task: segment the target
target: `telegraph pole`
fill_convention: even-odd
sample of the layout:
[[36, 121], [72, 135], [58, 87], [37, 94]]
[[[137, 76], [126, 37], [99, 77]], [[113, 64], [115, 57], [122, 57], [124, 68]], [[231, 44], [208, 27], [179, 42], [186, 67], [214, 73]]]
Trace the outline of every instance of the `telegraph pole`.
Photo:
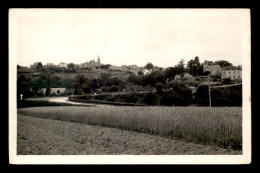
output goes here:
[[208, 79], [208, 85], [209, 91], [208, 89], [209, 93], [209, 107], [211, 107], [211, 100], [210, 89], [209, 80], [209, 76]]

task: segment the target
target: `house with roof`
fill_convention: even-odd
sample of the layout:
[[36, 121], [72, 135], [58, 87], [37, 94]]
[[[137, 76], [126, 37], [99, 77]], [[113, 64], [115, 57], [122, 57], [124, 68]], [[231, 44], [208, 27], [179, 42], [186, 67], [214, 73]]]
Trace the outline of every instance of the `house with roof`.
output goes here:
[[239, 69], [235, 67], [231, 66], [229, 67], [225, 67], [221, 72], [221, 79], [230, 78], [232, 80], [236, 80], [240, 79], [241, 81], [242, 77], [242, 70]]
[[[50, 93], [53, 94], [58, 95], [62, 94], [66, 92], [66, 88], [50, 88]], [[46, 88], [43, 88], [39, 90], [39, 92], [45, 94], [46, 92]]]
[[222, 69], [219, 65], [215, 65], [209, 64], [209, 61], [205, 60], [203, 64], [203, 73], [207, 72], [206, 71], [210, 72], [210, 75], [220, 75], [222, 70]]
[[62, 67], [66, 68], [67, 66], [67, 64], [63, 62], [59, 63], [60, 64], [57, 66]]
[[175, 75], [175, 76], [174, 80], [183, 79], [190, 79], [194, 77], [187, 72], [185, 72], [180, 74]]

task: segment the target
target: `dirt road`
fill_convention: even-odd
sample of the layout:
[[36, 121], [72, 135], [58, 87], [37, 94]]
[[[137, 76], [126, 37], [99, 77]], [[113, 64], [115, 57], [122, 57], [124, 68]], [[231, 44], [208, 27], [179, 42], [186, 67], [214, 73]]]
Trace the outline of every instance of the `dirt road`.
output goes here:
[[109, 106], [113, 106], [111, 105], [107, 105], [88, 103], [77, 102], [68, 100], [68, 97], [43, 97], [39, 98], [31, 98], [26, 100], [39, 100], [52, 102], [61, 103], [68, 103], [74, 105], [80, 105], [95, 106], [104, 107]]
[[191, 155], [196, 154], [213, 154], [211, 155], [220, 154], [243, 154], [239, 151], [237, 151], [211, 146], [189, 143], [179, 140], [174, 140], [156, 136], [110, 128], [82, 124], [62, 121], [38, 118], [20, 115], [18, 113], [17, 148], [18, 155], [92, 155], [96, 154], [101, 155], [121, 154], [128, 155], [126, 154], [137, 155], [175, 155], [180, 154], [182, 155], [187, 154]]

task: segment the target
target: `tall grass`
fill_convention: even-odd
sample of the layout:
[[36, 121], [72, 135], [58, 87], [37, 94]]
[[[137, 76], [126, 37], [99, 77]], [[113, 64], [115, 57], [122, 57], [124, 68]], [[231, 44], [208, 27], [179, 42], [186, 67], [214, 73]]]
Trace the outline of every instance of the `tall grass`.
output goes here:
[[71, 107], [62, 106], [60, 107], [37, 107], [19, 109], [18, 113], [25, 115], [44, 118], [67, 121], [118, 128], [125, 130], [129, 130], [163, 136], [169, 138], [182, 139], [186, 141], [219, 146], [225, 148], [242, 149], [242, 108], [236, 107], [216, 107], [212, 108], [206, 107], [126, 107], [122, 106], [118, 107], [85, 107], [69, 106]]

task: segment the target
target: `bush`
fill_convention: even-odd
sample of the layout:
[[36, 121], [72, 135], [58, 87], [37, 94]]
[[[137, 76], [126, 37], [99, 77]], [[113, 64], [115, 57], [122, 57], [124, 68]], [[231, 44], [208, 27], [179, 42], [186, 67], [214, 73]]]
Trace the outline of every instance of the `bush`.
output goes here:
[[150, 92], [144, 96], [143, 99], [143, 103], [147, 104], [148, 105], [158, 105], [159, 103], [159, 97], [160, 99], [159, 95], [158, 95], [155, 93]]
[[109, 92], [115, 92], [119, 91], [119, 87], [118, 86], [114, 86], [113, 84], [113, 86], [109, 88]]
[[37, 96], [42, 97], [44, 94], [41, 92], [40, 91], [37, 95]]
[[[238, 86], [227, 87], [223, 88], [211, 88], [211, 105], [215, 107], [230, 106], [242, 106], [242, 85], [238, 85]], [[197, 101], [200, 106], [209, 106], [209, 90], [207, 86], [201, 86], [199, 87], [198, 87], [197, 91], [194, 95]]]
[[221, 83], [226, 84], [230, 84], [231, 83], [231, 79], [230, 78], [226, 78], [222, 80], [224, 81]]
[[133, 93], [126, 95], [125, 101], [128, 103], [138, 103], [136, 102], [140, 99], [139, 98], [138, 94], [134, 93]]
[[165, 93], [162, 97], [160, 101], [161, 106], [162, 105], [169, 106], [173, 106], [175, 103], [175, 92], [173, 91], [169, 91]]
[[46, 89], [46, 91], [45, 95], [48, 96], [51, 94], [51, 90], [48, 86]]
[[101, 91], [104, 92], [109, 92], [110, 88], [105, 86], [101, 88]]
[[160, 82], [161, 83], [157, 83], [156, 86], [157, 94], [160, 95], [164, 95], [164, 91], [162, 90], [164, 90], [166, 86], [162, 83]]

